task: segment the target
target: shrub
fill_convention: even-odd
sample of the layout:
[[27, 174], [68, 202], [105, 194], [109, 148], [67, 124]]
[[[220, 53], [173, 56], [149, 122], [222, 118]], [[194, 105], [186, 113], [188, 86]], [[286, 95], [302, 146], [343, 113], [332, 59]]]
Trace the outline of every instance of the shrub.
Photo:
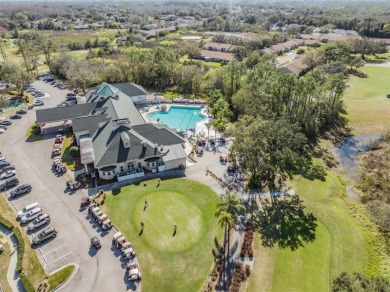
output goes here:
[[16, 270], [19, 274], [20, 273], [22, 272], [23, 256], [24, 258], [25, 245], [24, 240], [22, 236], [21, 232], [19, 228], [15, 227], [13, 230], [15, 235], [16, 236], [18, 241], [18, 245], [19, 251], [17, 261]]
[[12, 223], [5, 218], [0, 215], [0, 224], [4, 225], [7, 228], [12, 230], [14, 226], [13, 225]]
[[70, 155], [74, 158], [76, 158], [80, 157], [80, 153], [78, 147], [76, 146], [72, 146], [69, 151]]

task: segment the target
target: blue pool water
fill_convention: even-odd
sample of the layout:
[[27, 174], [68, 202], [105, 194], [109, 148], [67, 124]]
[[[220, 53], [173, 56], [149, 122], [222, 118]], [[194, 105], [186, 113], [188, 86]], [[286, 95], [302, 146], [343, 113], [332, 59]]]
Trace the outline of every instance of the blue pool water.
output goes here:
[[201, 108], [191, 107], [186, 107], [172, 106], [169, 110], [164, 112], [162, 111], [150, 113], [148, 116], [151, 120], [160, 121], [160, 123], [165, 124], [172, 128], [178, 129], [184, 131], [195, 128], [196, 123], [206, 118], [201, 114], [200, 115]]

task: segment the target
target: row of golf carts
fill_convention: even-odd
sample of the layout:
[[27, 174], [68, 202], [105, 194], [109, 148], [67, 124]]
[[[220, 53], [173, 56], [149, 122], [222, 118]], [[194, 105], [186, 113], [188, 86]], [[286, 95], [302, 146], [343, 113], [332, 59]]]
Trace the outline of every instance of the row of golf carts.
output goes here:
[[81, 207], [85, 206], [89, 206], [88, 209], [89, 212], [97, 223], [100, 225], [103, 230], [107, 230], [111, 228], [113, 226], [110, 220], [107, 215], [102, 212], [99, 207], [97, 207], [90, 197], [84, 197], [81, 202]]
[[141, 277], [141, 272], [139, 264], [137, 260], [136, 254], [131, 243], [123, 236], [121, 232], [118, 232], [113, 235], [112, 244], [116, 246], [121, 251], [122, 257], [122, 258], [126, 260], [131, 260], [127, 263], [126, 268], [126, 273], [129, 281], [141, 280], [142, 276]]
[[65, 173], [66, 171], [66, 167], [63, 165], [61, 156], [62, 152], [62, 144], [64, 137], [60, 134], [58, 134], [55, 139], [55, 143], [54, 143], [52, 152], [53, 162], [53, 166], [56, 171], [60, 173]]

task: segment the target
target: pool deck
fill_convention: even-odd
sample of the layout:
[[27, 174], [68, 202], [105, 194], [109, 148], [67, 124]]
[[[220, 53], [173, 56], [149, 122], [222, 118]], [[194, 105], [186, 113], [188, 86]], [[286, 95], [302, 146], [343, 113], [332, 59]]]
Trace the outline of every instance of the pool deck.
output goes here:
[[[167, 109], [167, 111], [169, 110], [171, 106], [180, 107], [197, 108], [201, 108], [201, 109], [200, 113], [205, 116], [204, 120], [198, 122], [195, 127], [195, 135], [192, 131], [187, 131], [188, 137], [199, 135], [199, 136], [208, 138], [207, 137], [207, 133], [208, 134], [206, 125], [210, 120], [208, 117], [208, 107], [206, 106], [203, 107], [199, 105], [176, 104], [168, 103], [161, 102], [161, 103], [157, 105], [153, 105], [144, 107], [144, 108], [148, 108], [148, 112], [140, 108], [140, 112], [145, 120], [146, 121], [155, 124], [159, 124], [155, 120], [149, 119], [148, 114], [160, 111], [162, 105], [166, 105]], [[214, 137], [216, 132], [212, 129], [210, 129], [210, 137]]]

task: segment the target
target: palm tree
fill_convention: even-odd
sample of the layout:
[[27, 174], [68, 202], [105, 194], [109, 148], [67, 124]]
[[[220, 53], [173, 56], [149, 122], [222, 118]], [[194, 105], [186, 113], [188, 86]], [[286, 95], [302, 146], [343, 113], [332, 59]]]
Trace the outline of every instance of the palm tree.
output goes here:
[[[225, 228], [224, 245], [224, 251], [227, 243], [227, 258], [229, 258], [230, 242], [230, 231], [233, 226], [237, 223], [238, 218], [238, 214], [243, 211], [245, 211], [245, 207], [241, 205], [241, 204], [236, 194], [227, 192], [226, 194], [221, 196], [221, 201], [217, 205], [218, 208], [215, 215], [219, 220], [218, 222]], [[228, 224], [228, 222], [233, 221]], [[226, 239], [227, 236], [227, 241]]]
[[[234, 223], [233, 216], [229, 213], [225, 211], [220, 211], [222, 212], [216, 213], [217, 219], [218, 217], [218, 222], [224, 230], [224, 242], [223, 247], [224, 253], [227, 253], [226, 252], [226, 243], [230, 241], [230, 237], [229, 233], [230, 229], [234, 226]], [[224, 254], [224, 258], [226, 258], [226, 254], [225, 254]]]
[[[212, 122], [210, 121], [206, 123], [205, 124], [205, 125], [207, 129], [208, 133], [208, 137], [207, 140], [209, 141], [210, 129], [212, 125]], [[208, 144], [209, 142], [207, 142], [207, 146]]]

